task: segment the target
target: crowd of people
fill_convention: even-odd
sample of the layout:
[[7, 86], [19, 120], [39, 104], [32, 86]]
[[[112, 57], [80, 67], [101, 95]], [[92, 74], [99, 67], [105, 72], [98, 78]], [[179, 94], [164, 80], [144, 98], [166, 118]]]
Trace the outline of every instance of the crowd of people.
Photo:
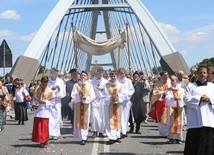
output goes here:
[[[56, 68], [52, 68], [49, 76], [45, 76], [36, 82], [32, 81], [30, 85], [26, 86], [23, 80], [17, 78], [13, 80], [11, 76], [7, 77], [6, 81], [0, 80], [0, 131], [2, 131], [5, 123], [6, 113], [8, 105], [15, 111], [15, 120], [17, 120], [19, 125], [24, 125], [24, 122], [28, 120], [27, 111], [29, 107], [28, 103], [31, 102], [31, 110], [34, 110], [34, 119], [32, 137], [32, 141], [40, 143], [40, 147], [45, 148], [49, 139], [53, 139], [57, 140], [60, 136], [60, 128], [63, 124], [64, 119], [70, 120], [74, 137], [79, 139], [81, 145], [85, 145], [90, 131], [93, 137], [97, 136], [102, 137], [107, 136], [108, 140], [106, 144], [111, 145], [115, 143], [121, 142], [121, 139], [127, 137], [129, 133], [140, 134], [141, 123], [147, 123], [148, 119], [157, 123], [160, 136], [166, 137], [170, 144], [182, 144], [185, 140], [185, 147], [184, 154], [188, 155], [193, 154], [214, 154], [214, 67], [205, 68], [201, 67], [196, 70], [192, 69], [190, 75], [185, 75], [183, 71], [176, 71], [173, 75], [169, 75], [167, 71], [161, 71], [160, 74], [154, 77], [149, 77], [141, 71], [137, 71], [130, 75], [124, 68], [120, 68], [116, 71], [105, 71], [102, 67], [98, 67], [92, 76], [86, 71], [79, 72], [75, 69], [71, 69], [69, 73], [61, 74]], [[187, 129], [187, 133], [186, 140], [183, 135], [183, 131]]]

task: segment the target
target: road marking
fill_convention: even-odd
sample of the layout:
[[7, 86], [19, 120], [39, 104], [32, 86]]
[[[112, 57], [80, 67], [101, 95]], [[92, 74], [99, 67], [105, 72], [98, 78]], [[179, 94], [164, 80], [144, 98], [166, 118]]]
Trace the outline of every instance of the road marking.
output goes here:
[[94, 140], [94, 142], [91, 155], [97, 155], [98, 153], [99, 137], [95, 137]]
[[[110, 150], [110, 145], [104, 144], [104, 153], [108, 153]], [[104, 143], [108, 141], [108, 138], [106, 136], [104, 139]]]

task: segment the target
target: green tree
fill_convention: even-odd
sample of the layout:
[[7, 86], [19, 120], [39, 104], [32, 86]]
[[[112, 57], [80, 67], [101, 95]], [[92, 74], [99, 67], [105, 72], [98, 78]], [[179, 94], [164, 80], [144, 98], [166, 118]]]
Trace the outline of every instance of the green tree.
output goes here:
[[152, 68], [152, 71], [154, 75], [158, 74], [162, 69], [161, 66], [156, 67]]
[[211, 58], [203, 59], [202, 62], [200, 62], [193, 66], [196, 68], [201, 67], [203, 66], [204, 67], [209, 67], [214, 66], [214, 57]]
[[45, 70], [45, 66], [40, 65], [38, 74], [44, 73], [46, 69]]

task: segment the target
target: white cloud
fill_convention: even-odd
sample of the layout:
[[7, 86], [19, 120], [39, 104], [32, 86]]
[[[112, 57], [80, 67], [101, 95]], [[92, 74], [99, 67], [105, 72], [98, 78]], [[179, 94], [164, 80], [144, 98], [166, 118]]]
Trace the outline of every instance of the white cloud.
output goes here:
[[0, 14], [0, 19], [9, 19], [18, 20], [22, 17], [14, 10], [7, 10], [1, 13]]
[[163, 30], [164, 34], [168, 37], [171, 42], [175, 44], [184, 42], [187, 43], [187, 42], [194, 46], [194, 44], [204, 41], [210, 41], [214, 39], [214, 25], [210, 25], [187, 31], [182, 32], [176, 28], [177, 27], [169, 24], [161, 23], [159, 23], [160, 28]]
[[26, 41], [31, 41], [34, 37], [36, 33], [35, 31], [34, 33], [28, 34], [30, 35], [23, 36], [20, 38], [21, 40]]
[[206, 39], [207, 37], [207, 33], [205, 32], [197, 32], [197, 33], [192, 35], [187, 38], [187, 41], [194, 43], [199, 42]]
[[172, 43], [174, 43], [179, 42], [182, 38], [181, 33], [176, 27], [176, 26], [169, 24], [163, 23], [159, 23], [159, 25], [161, 29], [164, 33], [169, 39]]
[[195, 43], [197, 43], [205, 40], [208, 41], [212, 41], [214, 38], [214, 25], [210, 25], [206, 26], [199, 28], [191, 30], [187, 32], [185, 32], [186, 41], [187, 41], [194, 44]]
[[0, 30], [0, 38], [5, 38], [13, 36], [14, 34], [12, 31], [8, 30]]

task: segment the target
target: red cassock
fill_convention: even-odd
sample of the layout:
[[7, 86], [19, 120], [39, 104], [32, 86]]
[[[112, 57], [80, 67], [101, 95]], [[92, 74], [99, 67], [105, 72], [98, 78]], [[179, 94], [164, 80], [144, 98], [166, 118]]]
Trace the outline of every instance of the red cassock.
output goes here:
[[44, 143], [48, 141], [49, 139], [49, 118], [44, 118], [34, 117], [34, 123], [33, 127], [32, 140], [33, 142]]

